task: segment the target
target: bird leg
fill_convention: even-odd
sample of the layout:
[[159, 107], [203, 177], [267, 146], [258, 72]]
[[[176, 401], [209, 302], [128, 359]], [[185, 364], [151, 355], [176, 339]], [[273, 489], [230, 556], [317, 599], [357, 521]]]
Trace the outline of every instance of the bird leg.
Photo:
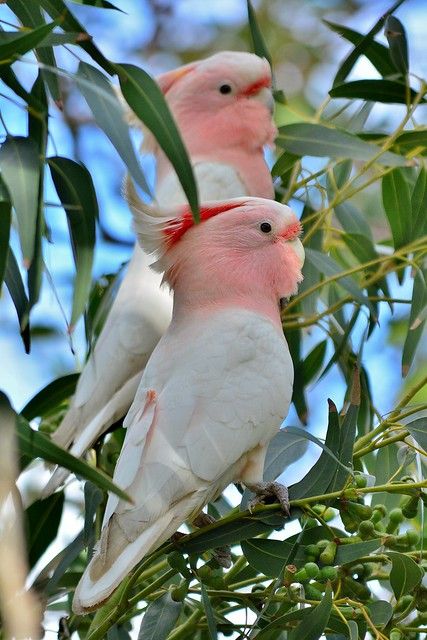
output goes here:
[[[224, 568], [230, 568], [232, 564], [231, 553], [231, 548], [228, 544], [220, 547], [216, 548], [212, 551], [213, 556], [220, 566]], [[201, 528], [209, 525], [216, 522], [215, 518], [206, 513], [201, 511], [198, 515], [193, 521], [193, 523], [196, 527]]]
[[290, 509], [288, 490], [286, 486], [277, 482], [259, 482], [261, 483], [246, 484], [247, 488], [256, 494], [254, 498], [248, 503], [248, 510], [251, 512], [256, 505], [260, 504], [267, 504], [274, 501], [280, 504], [285, 514], [289, 517]]

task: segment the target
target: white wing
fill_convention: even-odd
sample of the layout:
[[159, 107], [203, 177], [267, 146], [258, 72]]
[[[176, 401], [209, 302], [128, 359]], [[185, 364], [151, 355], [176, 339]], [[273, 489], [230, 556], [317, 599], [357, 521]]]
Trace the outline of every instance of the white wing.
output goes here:
[[[130, 264], [102, 331], [82, 372], [70, 408], [59, 427], [52, 437], [57, 444], [66, 448], [76, 455], [82, 455], [107, 429], [115, 421], [126, 414], [133, 399], [146, 363], [157, 343], [169, 324], [172, 311], [172, 297], [166, 288], [160, 289], [161, 275], [148, 268], [152, 260], [136, 245]], [[245, 195], [246, 189], [234, 168], [210, 162], [196, 162], [194, 168], [201, 201], [227, 198]], [[186, 199], [174, 171], [166, 175], [157, 190], [157, 203], [170, 206], [185, 203]], [[61, 484], [68, 474], [66, 470], [57, 470], [45, 488], [43, 495], [48, 496]]]
[[250, 458], [263, 449], [277, 431], [288, 409], [292, 394], [293, 368], [285, 339], [270, 322], [253, 313], [233, 310], [219, 313], [206, 323], [206, 318], [194, 317], [188, 326], [176, 326], [166, 334], [151, 358], [133, 404], [125, 422], [128, 430], [113, 480], [128, 492], [136, 504], [130, 504], [110, 495], [105, 514], [99, 550], [87, 569], [76, 596], [75, 611], [92, 606], [107, 597], [124, 576], [144, 555], [158, 547], [187, 519], [191, 519], [230, 482], [240, 478]]

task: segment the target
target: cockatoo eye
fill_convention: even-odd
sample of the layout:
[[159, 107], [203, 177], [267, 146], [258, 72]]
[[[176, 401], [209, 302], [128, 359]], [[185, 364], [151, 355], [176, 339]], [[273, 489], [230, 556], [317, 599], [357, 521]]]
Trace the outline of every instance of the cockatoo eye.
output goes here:
[[272, 229], [272, 227], [270, 223], [268, 222], [262, 222], [260, 225], [260, 230], [264, 233], [270, 233]]
[[229, 84], [223, 83], [225, 84], [220, 85], [219, 90], [221, 94], [228, 94], [232, 92], [232, 88]]

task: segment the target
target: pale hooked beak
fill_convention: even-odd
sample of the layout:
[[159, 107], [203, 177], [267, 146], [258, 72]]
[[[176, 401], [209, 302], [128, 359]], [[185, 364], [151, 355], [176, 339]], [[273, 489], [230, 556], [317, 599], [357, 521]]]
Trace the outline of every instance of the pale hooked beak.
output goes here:
[[288, 241], [288, 244], [293, 250], [299, 259], [300, 259], [301, 267], [301, 269], [303, 265], [305, 260], [305, 254], [304, 247], [301, 241], [297, 238], [297, 239], [290, 241]]
[[273, 115], [275, 106], [275, 102], [273, 96], [272, 90], [266, 87], [262, 87], [257, 93], [252, 96], [254, 99], [259, 101], [265, 105], [269, 111], [271, 115]]

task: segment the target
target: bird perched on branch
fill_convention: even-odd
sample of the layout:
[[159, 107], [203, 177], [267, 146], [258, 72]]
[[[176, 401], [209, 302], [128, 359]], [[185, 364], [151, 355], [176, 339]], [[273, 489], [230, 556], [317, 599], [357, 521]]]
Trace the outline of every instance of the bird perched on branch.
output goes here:
[[[274, 196], [271, 176], [263, 155], [264, 146], [272, 143], [277, 132], [272, 120], [273, 101], [271, 89], [271, 72], [268, 62], [253, 54], [238, 52], [221, 52], [209, 58], [189, 64], [160, 76], [158, 81], [181, 132], [192, 162], [201, 202], [247, 195], [270, 198]], [[170, 322], [172, 306], [169, 292], [160, 290], [161, 276], [149, 270], [147, 255], [137, 245], [127, 271], [102, 331], [83, 369], [69, 409], [52, 439], [79, 457], [117, 420], [124, 416], [131, 404], [148, 358]], [[154, 153], [157, 160], [156, 202], [159, 206], [185, 203], [186, 199], [172, 166], [150, 133], [145, 136], [144, 149]], [[57, 469], [45, 489], [44, 496], [50, 495], [67, 477], [69, 471]], [[128, 114], [131, 124], [142, 125], [133, 114]]]
[[100, 540], [97, 548], [76, 589], [72, 610], [79, 614], [99, 606], [138, 562], [168, 539], [184, 521], [194, 519], [206, 503], [216, 498], [230, 482], [240, 481], [262, 499], [273, 494], [288, 509], [286, 488], [279, 483], [263, 483], [264, 459], [269, 441], [277, 432], [288, 410], [292, 395], [293, 365], [282, 329], [279, 308], [281, 299], [296, 293], [304, 258], [299, 222], [289, 207], [272, 201], [258, 198], [240, 198], [227, 201], [205, 203], [201, 209], [201, 223], [195, 225], [188, 207], [165, 217], [151, 217], [149, 209], [134, 212], [138, 238], [144, 248], [155, 251], [157, 259], [155, 265], [174, 292], [173, 316], [170, 326], [151, 356], [124, 424], [127, 429], [124, 443], [114, 474], [114, 482], [127, 492], [134, 505], [109, 494]]

